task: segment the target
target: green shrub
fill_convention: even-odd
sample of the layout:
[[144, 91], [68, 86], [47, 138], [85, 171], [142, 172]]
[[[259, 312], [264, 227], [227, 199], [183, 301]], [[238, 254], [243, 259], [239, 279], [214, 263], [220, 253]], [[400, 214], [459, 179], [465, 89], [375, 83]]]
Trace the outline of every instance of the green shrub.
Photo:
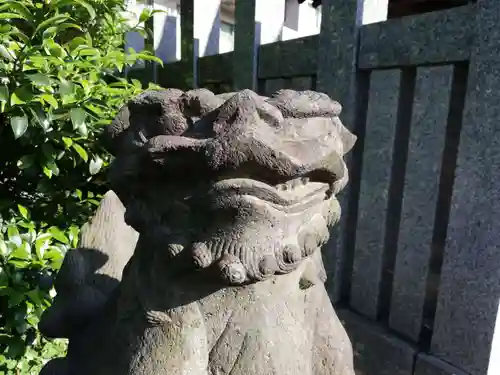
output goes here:
[[36, 374], [46, 359], [63, 353], [65, 341], [49, 341], [42, 338], [36, 328], [41, 313], [50, 303], [54, 295], [52, 280], [67, 249], [76, 246], [80, 227], [94, 210], [106, 188], [102, 172], [111, 159], [98, 140], [103, 127], [107, 125], [124, 102], [141, 91], [143, 86], [137, 81], [129, 82], [121, 77], [121, 71], [139, 60], [158, 60], [150, 53], [124, 53], [124, 33], [134, 29], [144, 34], [144, 23], [151, 16], [147, 11], [142, 14], [138, 25], [132, 26], [125, 22], [124, 7], [121, 0], [0, 0], [0, 322], [0, 374]]

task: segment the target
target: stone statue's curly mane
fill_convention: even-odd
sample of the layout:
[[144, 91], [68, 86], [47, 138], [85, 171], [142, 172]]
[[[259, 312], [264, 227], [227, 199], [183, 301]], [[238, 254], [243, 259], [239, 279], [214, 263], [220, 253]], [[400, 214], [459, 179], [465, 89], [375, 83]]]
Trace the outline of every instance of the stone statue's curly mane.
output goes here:
[[[199, 268], [215, 268], [228, 283], [237, 284], [261, 280], [275, 274], [289, 273], [329, 239], [329, 228], [337, 219], [340, 212], [334, 195], [345, 186], [348, 178], [343, 156], [352, 146], [355, 138], [342, 124], [338, 117], [341, 111], [340, 104], [318, 92], [281, 90], [269, 98], [260, 96], [248, 90], [231, 94], [215, 95], [206, 89], [187, 91], [171, 90], [147, 92], [133, 100], [121, 110], [113, 124], [107, 129], [106, 140], [116, 157], [111, 170], [112, 187], [127, 201], [127, 221], [140, 233], [148, 232], [159, 243], [167, 243], [166, 252], [173, 257], [186, 249], [192, 254], [192, 262]], [[221, 234], [224, 218], [219, 219], [214, 206], [224, 211], [241, 209], [245, 204], [250, 205], [246, 211], [268, 211], [263, 216], [284, 216], [279, 220], [287, 228], [287, 217], [299, 216], [318, 204], [322, 206], [320, 211], [309, 215], [310, 226], [296, 227], [295, 240], [288, 232], [278, 241], [266, 242], [265, 246], [259, 246], [259, 237], [265, 236], [270, 228], [258, 228], [252, 237], [238, 235], [239, 230]], [[197, 227], [192, 218], [201, 212], [206, 214], [199, 221], [216, 220], [217, 230]], [[246, 221], [239, 226], [249, 226]], [[187, 225], [179, 225], [184, 219]], [[296, 203], [307, 198], [303, 204]]]
[[108, 173], [112, 189], [106, 194], [94, 216], [82, 230], [79, 246], [66, 254], [56, 281], [57, 297], [41, 318], [40, 329], [47, 337], [69, 337], [68, 356], [50, 360], [40, 375], [224, 375], [354, 375], [350, 342], [331, 304], [323, 283], [326, 277], [320, 248], [329, 239], [329, 229], [340, 217], [340, 207], [335, 195], [347, 184], [348, 174], [343, 158], [353, 145], [355, 138], [340, 122], [341, 106], [322, 93], [282, 90], [269, 97], [262, 97], [249, 90], [221, 95], [200, 89], [186, 92], [171, 90], [145, 92], [125, 105], [103, 136], [114, 158]]

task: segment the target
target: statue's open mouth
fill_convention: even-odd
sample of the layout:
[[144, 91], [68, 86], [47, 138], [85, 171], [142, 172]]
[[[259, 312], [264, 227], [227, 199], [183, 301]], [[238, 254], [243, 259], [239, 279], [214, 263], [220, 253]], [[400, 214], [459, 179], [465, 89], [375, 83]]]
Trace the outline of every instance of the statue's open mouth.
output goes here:
[[257, 204], [266, 204], [278, 210], [288, 213], [298, 213], [318, 204], [331, 197], [330, 190], [330, 186], [328, 183], [313, 181], [306, 177], [298, 178], [273, 186], [263, 182], [245, 178], [238, 178], [226, 179], [215, 183], [211, 193], [222, 199], [234, 197], [239, 197]]

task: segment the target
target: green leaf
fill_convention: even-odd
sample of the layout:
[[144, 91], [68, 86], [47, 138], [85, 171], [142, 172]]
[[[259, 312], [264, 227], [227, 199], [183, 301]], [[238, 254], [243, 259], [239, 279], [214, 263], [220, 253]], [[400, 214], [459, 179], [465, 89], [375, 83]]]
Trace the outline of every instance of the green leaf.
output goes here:
[[69, 235], [71, 242], [71, 246], [75, 248], [78, 246], [78, 242], [79, 238], [78, 237], [80, 232], [79, 228], [75, 226], [71, 226], [69, 229]]
[[48, 160], [52, 161], [55, 159], [56, 151], [54, 147], [53, 147], [51, 143], [44, 143], [41, 148], [44, 155], [47, 159]]
[[163, 61], [159, 58], [153, 55], [149, 54], [141, 53], [134, 55], [139, 59], [147, 61], [152, 61], [157, 63], [162, 66], [163, 66]]
[[46, 117], [44, 112], [39, 109], [35, 109], [30, 107], [30, 111], [32, 115], [45, 132], [49, 130], [50, 126], [50, 122], [49, 118]]
[[134, 86], [135, 87], [139, 89], [142, 89], [142, 84], [139, 80], [135, 79], [132, 79], [131, 81]]
[[81, 127], [85, 125], [86, 113], [82, 108], [74, 108], [70, 110], [70, 115], [73, 126], [73, 129], [76, 130]]
[[59, 94], [62, 96], [70, 95], [74, 94], [75, 90], [75, 85], [71, 82], [63, 78], [60, 79], [59, 88]]
[[3, 44], [0, 44], [0, 56], [9, 61], [14, 61], [16, 57], [14, 52], [12, 51]]
[[49, 39], [44, 42], [44, 46], [47, 53], [52, 56], [59, 58], [63, 58], [67, 56], [67, 53], [65, 49], [60, 45], [52, 40]]
[[0, 20], [4, 19], [8, 20], [13, 19], [23, 19], [23, 16], [19, 14], [15, 13], [3, 12], [4, 13], [0, 13]]
[[96, 12], [92, 6], [86, 2], [82, 0], [71, 0], [79, 4], [86, 9], [89, 14], [90, 18], [90, 19], [94, 19], [96, 16]]
[[9, 34], [12, 36], [16, 36], [21, 42], [25, 44], [29, 44], [30, 42], [30, 41], [29, 37], [20, 31], [16, 29]]
[[42, 297], [41, 299], [40, 296], [40, 291], [38, 287], [37, 288], [26, 293], [26, 296], [28, 296], [34, 304], [39, 306], [43, 305]]
[[0, 8], [0, 12], [3, 12], [4, 10], [17, 11], [18, 14], [22, 15], [25, 20], [29, 22], [31, 22], [33, 18], [33, 16], [29, 9], [22, 2], [18, 0], [12, 0], [10, 1], [2, 1], [2, 3], [4, 3]]
[[9, 226], [7, 233], [9, 241], [10, 241], [18, 247], [22, 245], [22, 240], [20, 236], [19, 232], [16, 227], [12, 226]]
[[8, 252], [8, 249], [6, 244], [4, 240], [0, 239], [0, 255], [3, 257], [7, 256]]
[[57, 34], [65, 30], [70, 29], [76, 29], [82, 31], [81, 27], [73, 23], [61, 23], [61, 24], [47, 28], [43, 33], [43, 37], [46, 39], [52, 38], [56, 37]]
[[63, 135], [62, 139], [65, 146], [65, 148], [70, 148], [73, 144], [73, 142], [71, 138], [65, 137]]
[[35, 34], [36, 34], [41, 31], [46, 29], [49, 26], [51, 26], [55, 24], [59, 24], [66, 21], [70, 19], [71, 18], [67, 15], [56, 15], [44, 21], [39, 24], [34, 33]]
[[43, 173], [50, 179], [52, 176], [52, 170], [47, 166], [43, 166]]
[[81, 190], [80, 189], [76, 189], [74, 194], [78, 197], [80, 201], [83, 199], [83, 194]]
[[49, 245], [52, 239], [52, 234], [50, 233], [44, 233], [39, 236], [38, 237], [35, 242], [35, 251], [39, 260], [43, 260], [45, 255], [45, 251], [49, 248]]
[[28, 119], [26, 115], [22, 115], [24, 116], [20, 116], [12, 117], [10, 121], [12, 129], [15, 139], [17, 139], [21, 137], [26, 131], [28, 127]]
[[96, 17], [96, 12], [94, 8], [88, 3], [82, 0], [55, 0], [57, 1], [53, 1], [53, 5], [58, 7], [58, 8], [62, 7], [66, 5], [70, 5], [73, 6], [77, 4], [85, 8], [89, 14], [90, 18], [93, 19]]
[[88, 155], [84, 148], [82, 147], [77, 143], [73, 143], [72, 145], [73, 149], [77, 152], [82, 159], [86, 162], [88, 161]]
[[11, 308], [15, 306], [18, 306], [25, 298], [24, 293], [13, 293], [15, 294], [11, 294], [9, 297], [8, 307]]
[[9, 90], [7, 86], [0, 86], [0, 102], [8, 102], [9, 98]]
[[26, 242], [24, 242], [19, 246], [11, 253], [10, 254], [9, 259], [15, 258], [13, 259], [30, 260], [31, 258], [31, 249], [30, 245]]
[[91, 175], [95, 175], [96, 174], [100, 171], [103, 164], [103, 163], [102, 159], [98, 156], [97, 155], [93, 157], [89, 164], [89, 171]]
[[58, 102], [53, 95], [49, 94], [43, 94], [39, 96], [41, 97], [41, 99], [55, 109], [57, 109], [59, 106]]
[[53, 237], [55, 239], [62, 243], [67, 244], [69, 244], [69, 240], [66, 236], [63, 231], [62, 231], [57, 227], [54, 226], [48, 229], [50, 230], [48, 231]]
[[52, 173], [53, 175], [58, 176], [60, 172], [60, 171], [58, 167], [55, 163], [56, 162], [48, 162], [45, 167], [49, 169]]
[[71, 50], [75, 50], [77, 48], [81, 46], [87, 46], [87, 41], [85, 38], [79, 37], [75, 37], [70, 43], [69, 41], [69, 46]]
[[33, 97], [33, 93], [30, 86], [29, 85], [26, 85], [19, 87], [13, 92], [11, 96], [10, 101], [11, 106], [19, 105], [21, 104], [25, 104], [30, 101]]
[[27, 75], [33, 84], [38, 85], [45, 86], [49, 86], [51, 85], [51, 81], [49, 77], [46, 75], [41, 73], [37, 73], [35, 74]]
[[79, 47], [73, 51], [72, 55], [87, 56], [93, 56], [98, 57], [101, 55], [98, 49], [94, 48], [83, 47]]
[[19, 204], [18, 203], [18, 208], [19, 212], [24, 219], [28, 220], [29, 218], [29, 212], [27, 208]]
[[35, 159], [33, 155], [23, 155], [17, 162], [17, 167], [22, 170], [27, 169], [34, 165]]
[[63, 257], [63, 254], [60, 249], [54, 246], [50, 246], [45, 250], [44, 251], [44, 260], [50, 261], [53, 262], [58, 262], [62, 261]]
[[146, 21], [150, 18], [151, 14], [151, 9], [147, 8], [144, 8], [140, 15], [139, 20], [140, 23], [142, 23]]
[[76, 129], [79, 134], [84, 138], [87, 138], [88, 134], [88, 130], [86, 125], [84, 123], [83, 125], [79, 127]]

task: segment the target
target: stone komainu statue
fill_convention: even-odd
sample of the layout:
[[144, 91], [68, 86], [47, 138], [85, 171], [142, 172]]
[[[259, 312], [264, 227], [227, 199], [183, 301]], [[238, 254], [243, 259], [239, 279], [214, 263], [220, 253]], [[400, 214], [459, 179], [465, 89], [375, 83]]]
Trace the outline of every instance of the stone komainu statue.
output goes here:
[[219, 96], [201, 89], [186, 92], [171, 90], [145, 92], [124, 107], [106, 133], [108, 147], [116, 157], [109, 171], [113, 192], [108, 193], [91, 223], [85, 228], [80, 248], [67, 253], [56, 283], [58, 294], [54, 304], [42, 318], [40, 328], [48, 337], [69, 337], [68, 357], [52, 360], [41, 372], [45, 375], [354, 375], [351, 344], [333, 309], [323, 284], [326, 278], [320, 248], [328, 239], [330, 226], [338, 221], [341, 209], [335, 196], [347, 183], [348, 175], [343, 156], [353, 146], [355, 138], [339, 121], [341, 106], [322, 93], [281, 90], [268, 99], [248, 90]]

